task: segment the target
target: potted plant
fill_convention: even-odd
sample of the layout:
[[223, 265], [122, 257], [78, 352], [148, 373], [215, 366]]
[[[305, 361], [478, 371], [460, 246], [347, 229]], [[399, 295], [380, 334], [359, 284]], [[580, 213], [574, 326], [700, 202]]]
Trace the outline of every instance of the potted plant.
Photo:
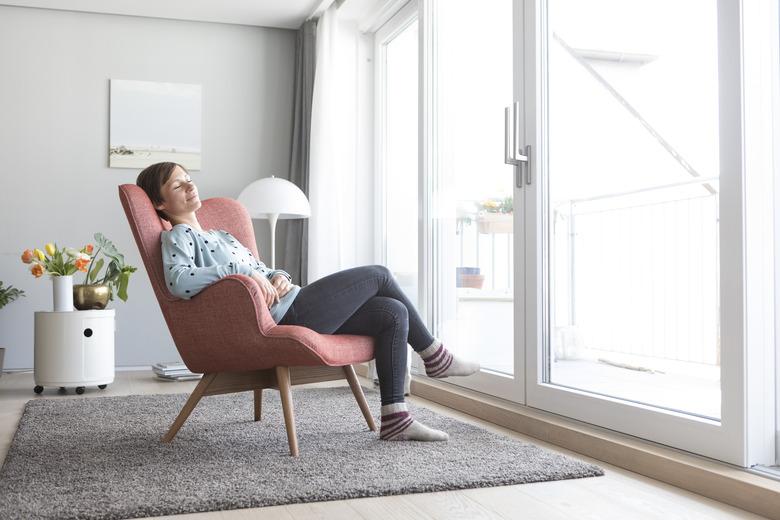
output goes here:
[[513, 197], [509, 196], [502, 199], [488, 199], [479, 203], [479, 211], [477, 219], [479, 233], [485, 234], [496, 233], [513, 233]]
[[[25, 296], [24, 291], [13, 287], [13, 286], [4, 287], [2, 281], [0, 281], [0, 309], [19, 298]], [[0, 347], [0, 377], [2, 374], [5, 352], [5, 348]]]
[[479, 271], [481, 271], [480, 267], [469, 267], [461, 266], [456, 268], [456, 287], [465, 287], [478, 289], [482, 289], [484, 281], [484, 275]]
[[[92, 256], [94, 248], [91, 243], [86, 246], [88, 252], [91, 256], [84, 283], [73, 286], [74, 304], [78, 310], [104, 309], [109, 301], [113, 301], [115, 293], [123, 301], [127, 301], [128, 297], [127, 290], [131, 273], [135, 272], [137, 268], [126, 264], [123, 255], [119, 252], [114, 244], [100, 233], [95, 233], [94, 238], [97, 245], [97, 249]], [[98, 257], [102, 252], [102, 258]]]

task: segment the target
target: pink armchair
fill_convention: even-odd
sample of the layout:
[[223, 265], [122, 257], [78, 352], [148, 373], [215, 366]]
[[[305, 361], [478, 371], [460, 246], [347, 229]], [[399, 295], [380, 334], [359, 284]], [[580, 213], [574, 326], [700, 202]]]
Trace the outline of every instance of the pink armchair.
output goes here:
[[[171, 225], [158, 217], [148, 196], [137, 185], [126, 184], [119, 186], [120, 198], [160, 307], [178, 351], [187, 367], [203, 376], [169, 430], [162, 438], [163, 442], [170, 442], [203, 396], [245, 391], [254, 391], [254, 421], [260, 421], [263, 388], [279, 389], [291, 456], [298, 456], [291, 385], [346, 378], [370, 429], [377, 430], [352, 365], [374, 359], [373, 338], [365, 336], [320, 334], [306, 327], [277, 325], [273, 320], [255, 281], [245, 275], [233, 275], [223, 278], [189, 300], [180, 299], [172, 295], [165, 286], [161, 254], [161, 232]], [[256, 248], [252, 222], [245, 208], [235, 200], [224, 198], [213, 198], [204, 201], [197, 215], [203, 228], [226, 230], [249, 248], [256, 258], [260, 258]]]

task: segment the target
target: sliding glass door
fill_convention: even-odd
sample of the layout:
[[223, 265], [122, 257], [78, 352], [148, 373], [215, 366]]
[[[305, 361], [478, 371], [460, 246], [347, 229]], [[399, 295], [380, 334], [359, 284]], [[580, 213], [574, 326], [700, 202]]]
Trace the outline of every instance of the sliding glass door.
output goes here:
[[747, 409], [750, 324], [746, 322], [745, 233], [741, 5], [740, 0], [493, 0], [475, 5], [464, 0], [424, 0], [419, 3], [419, 180], [418, 245], [420, 305], [433, 331], [455, 353], [482, 362], [480, 374], [445, 381], [560, 415], [742, 466], [757, 459], [748, 452], [749, 422], [763, 418]]
[[526, 404], [740, 465], [745, 462], [744, 443], [743, 317], [741, 248], [742, 242], [739, 9], [738, 1], [705, 0], [624, 2], [609, 0], [530, 0], [525, 4], [525, 126], [537, 158], [531, 167], [536, 182], [525, 188], [528, 382]]
[[[467, 0], [423, 1], [422, 23], [424, 27], [422, 101], [422, 193], [426, 194], [422, 247], [425, 252], [429, 321], [435, 334], [456, 355], [479, 361], [483, 371], [467, 378], [452, 378], [450, 382], [519, 402], [523, 401], [524, 357], [518, 348], [523, 336], [522, 261], [517, 260], [523, 234], [516, 203], [523, 194], [516, 186], [517, 167], [505, 158], [505, 107], [512, 105], [516, 89], [518, 56], [513, 39], [518, 32], [513, 17], [515, 3], [511, 0], [492, 0], [476, 4]], [[519, 111], [509, 117], [519, 123]]]

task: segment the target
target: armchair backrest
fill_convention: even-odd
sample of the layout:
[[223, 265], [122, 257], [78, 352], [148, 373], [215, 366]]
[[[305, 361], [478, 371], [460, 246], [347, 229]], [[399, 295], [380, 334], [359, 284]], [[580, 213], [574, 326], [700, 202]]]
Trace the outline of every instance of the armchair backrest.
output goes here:
[[[164, 313], [167, 311], [167, 304], [179, 300], [168, 291], [165, 285], [161, 252], [161, 235], [162, 231], [171, 229], [171, 225], [158, 216], [151, 201], [141, 188], [132, 184], [119, 185], [119, 196], [157, 299]], [[201, 207], [197, 212], [197, 217], [203, 229], [216, 229], [228, 231], [252, 252], [256, 258], [260, 258], [257, 250], [251, 218], [245, 207], [235, 200], [227, 198], [212, 198], [203, 201]]]

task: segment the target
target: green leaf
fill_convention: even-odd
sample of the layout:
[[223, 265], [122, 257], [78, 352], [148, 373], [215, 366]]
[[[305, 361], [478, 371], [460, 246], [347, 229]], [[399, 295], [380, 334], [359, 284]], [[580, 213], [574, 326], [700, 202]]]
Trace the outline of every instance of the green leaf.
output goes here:
[[129, 281], [130, 274], [126, 272], [122, 272], [119, 277], [119, 283], [118, 294], [119, 298], [126, 302], [128, 297], [127, 293], [127, 289]]
[[93, 283], [97, 277], [98, 274], [103, 267], [104, 262], [106, 261], [101, 258], [100, 260], [96, 261], [92, 267], [92, 272], [89, 273], [89, 283]]
[[93, 283], [102, 268], [104, 264], [104, 259], [102, 258], [96, 261], [93, 261], [94, 263], [92, 270], [89, 274], [89, 283]]
[[95, 233], [94, 237], [99, 246], [104, 250], [104, 254], [112, 258], [120, 254], [114, 244], [100, 233]]
[[119, 270], [116, 264], [113, 260], [107, 265], [105, 272], [103, 279], [102, 278], [102, 283], [110, 283], [114, 281], [119, 274]]

